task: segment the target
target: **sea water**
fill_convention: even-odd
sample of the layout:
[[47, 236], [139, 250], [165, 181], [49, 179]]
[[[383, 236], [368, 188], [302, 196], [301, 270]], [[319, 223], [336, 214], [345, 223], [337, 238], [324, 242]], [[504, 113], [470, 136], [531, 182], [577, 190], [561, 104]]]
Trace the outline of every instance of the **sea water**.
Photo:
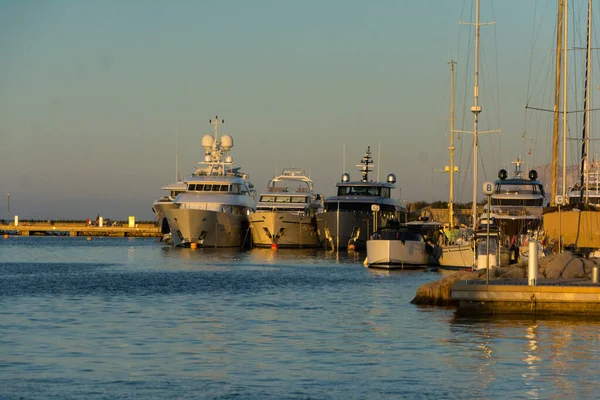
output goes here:
[[365, 254], [316, 250], [255, 249], [251, 251], [171, 248], [151, 239], [43, 237], [12, 237], [0, 240], [0, 399], [396, 399], [400, 398], [471, 399], [565, 399], [597, 398], [600, 390], [600, 323], [597, 319], [458, 318], [452, 308], [420, 307], [410, 303], [420, 285], [442, 278], [436, 271], [379, 271], [363, 267]]

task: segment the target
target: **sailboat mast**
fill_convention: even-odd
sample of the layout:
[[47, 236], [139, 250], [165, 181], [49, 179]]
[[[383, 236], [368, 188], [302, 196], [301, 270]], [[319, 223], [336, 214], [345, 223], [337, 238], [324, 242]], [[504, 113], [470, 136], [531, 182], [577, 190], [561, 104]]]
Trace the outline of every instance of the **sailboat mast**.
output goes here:
[[457, 62], [449, 61], [451, 73], [450, 86], [451, 95], [450, 100], [450, 125], [449, 132], [450, 136], [449, 143], [449, 205], [448, 203], [449, 211], [449, 226], [451, 229], [454, 225], [453, 196], [453, 190], [454, 156], [454, 147], [453, 143], [454, 127], [454, 90], [455, 92], [454, 84], [455, 86], [454, 77], [454, 66]]
[[562, 168], [563, 172], [562, 181], [562, 195], [565, 200], [566, 198], [566, 188], [567, 184], [566, 179], [567, 173], [566, 175], [567, 154], [566, 150], [567, 138], [567, 77], [567, 63], [568, 57], [567, 53], [568, 43], [568, 0], [564, 0], [564, 30], [563, 34], [564, 42], [563, 50], [564, 54], [563, 61], [563, 71], [564, 75], [563, 86], [563, 163]]
[[562, 35], [563, 31], [562, 27], [563, 21], [563, 0], [558, 0], [557, 44], [556, 59], [555, 93], [554, 102], [554, 113], [553, 136], [552, 159], [552, 167], [551, 204], [554, 204], [558, 188], [558, 159], [559, 137], [559, 108], [561, 80], [562, 48]]
[[590, 132], [590, 115], [589, 111], [590, 107], [590, 89], [591, 61], [590, 57], [591, 49], [591, 35], [592, 13], [592, 1], [588, 0], [587, 28], [586, 49], [586, 63], [584, 89], [584, 113], [582, 139], [581, 164], [580, 169], [580, 197], [579, 202], [583, 201], [583, 189], [585, 186], [585, 203], [588, 204], [588, 190], [589, 186], [588, 171], [588, 157]]
[[473, 192], [472, 215], [472, 224], [474, 229], [476, 228], [477, 206], [478, 173], [478, 116], [482, 109], [478, 102], [479, 60], [479, 49], [480, 27], [480, 13], [479, 0], [477, 0], [476, 3], [475, 38], [475, 53], [474, 76], [474, 104], [471, 108], [474, 118], [473, 143], [473, 161], [474, 165], [473, 174]]

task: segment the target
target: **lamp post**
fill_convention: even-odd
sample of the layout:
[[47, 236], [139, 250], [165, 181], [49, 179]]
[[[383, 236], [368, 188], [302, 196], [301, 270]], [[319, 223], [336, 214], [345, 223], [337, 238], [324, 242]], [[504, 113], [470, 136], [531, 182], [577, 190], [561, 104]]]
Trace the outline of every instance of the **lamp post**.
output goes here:
[[556, 195], [555, 198], [555, 203], [558, 207], [558, 225], [559, 253], [562, 253], [562, 247], [561, 216], [561, 206], [564, 205], [565, 200], [563, 196], [561, 195]]
[[491, 223], [490, 208], [491, 196], [494, 191], [494, 186], [492, 182], [484, 182], [483, 187], [483, 191], [487, 198], [487, 212], [486, 245], [486, 271], [487, 275], [486, 280], [486, 285], [489, 284], [489, 273], [490, 265], [489, 267], [490, 239], [490, 221]]

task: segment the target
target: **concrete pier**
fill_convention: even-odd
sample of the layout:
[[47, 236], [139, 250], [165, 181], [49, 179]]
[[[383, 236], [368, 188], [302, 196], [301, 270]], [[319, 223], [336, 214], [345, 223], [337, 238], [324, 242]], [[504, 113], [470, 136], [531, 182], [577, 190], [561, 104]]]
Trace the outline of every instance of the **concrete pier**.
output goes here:
[[486, 270], [470, 272], [458, 272], [448, 275], [437, 281], [427, 283], [418, 288], [413, 304], [456, 307], [458, 314], [467, 315], [515, 314], [526, 315], [564, 315], [600, 319], [600, 285], [598, 279], [600, 259], [588, 259], [569, 253], [562, 253], [539, 258], [538, 265], [525, 263], [492, 269], [488, 283]]
[[577, 314], [594, 315], [600, 318], [600, 284], [593, 283], [586, 279], [575, 279], [573, 280], [538, 280], [537, 285], [531, 285], [525, 280], [504, 281], [490, 282], [489, 286], [482, 281], [463, 281], [455, 283], [451, 288], [451, 299], [458, 303], [457, 313], [462, 314], [497, 314], [572, 315]]
[[55, 235], [76, 237], [77, 236], [101, 236], [124, 237], [161, 237], [160, 227], [155, 226], [154, 224], [146, 223], [137, 224], [133, 227], [125, 226], [118, 226], [102, 227], [86, 225], [85, 223], [62, 223], [58, 222], [54, 224], [48, 223], [33, 223], [21, 222], [16, 226], [12, 224], [8, 225], [0, 225], [0, 234], [4, 234], [26, 236], [31, 236], [35, 235], [42, 236], [50, 236]]

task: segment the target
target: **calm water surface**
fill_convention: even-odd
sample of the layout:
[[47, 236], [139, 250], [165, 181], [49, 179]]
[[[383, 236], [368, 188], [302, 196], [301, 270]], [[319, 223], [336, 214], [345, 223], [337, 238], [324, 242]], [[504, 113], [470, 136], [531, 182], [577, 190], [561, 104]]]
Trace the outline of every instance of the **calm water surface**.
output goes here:
[[600, 322], [596, 320], [460, 319], [452, 309], [420, 307], [409, 304], [421, 284], [441, 278], [437, 272], [414, 271], [379, 272], [363, 267], [364, 254], [258, 249], [247, 252], [211, 250], [172, 249], [150, 239], [41, 237], [0, 239], [0, 399], [93, 399], [116, 398], [163, 399], [209, 398], [214, 399], [394, 399], [398, 398], [565, 399], [597, 398], [600, 390]]

